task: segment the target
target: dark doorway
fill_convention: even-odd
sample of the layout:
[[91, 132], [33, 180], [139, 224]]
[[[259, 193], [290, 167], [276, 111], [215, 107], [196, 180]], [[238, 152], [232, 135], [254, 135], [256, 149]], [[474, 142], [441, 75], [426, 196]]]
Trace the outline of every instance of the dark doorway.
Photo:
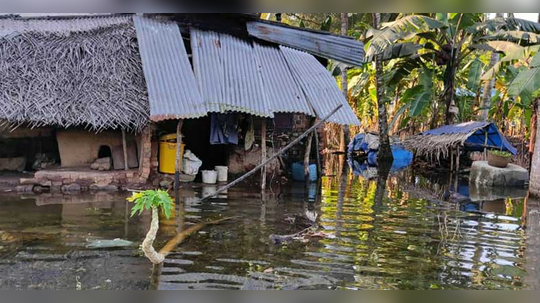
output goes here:
[[104, 158], [111, 157], [112, 159], [112, 152], [110, 147], [105, 145], [101, 145], [98, 152], [98, 158]]

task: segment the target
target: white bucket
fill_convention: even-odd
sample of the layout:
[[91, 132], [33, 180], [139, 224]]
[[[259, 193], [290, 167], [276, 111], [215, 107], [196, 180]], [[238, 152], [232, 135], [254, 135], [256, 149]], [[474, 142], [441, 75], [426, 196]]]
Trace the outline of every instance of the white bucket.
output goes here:
[[213, 171], [202, 171], [202, 175], [203, 183], [208, 184], [216, 184], [217, 182], [217, 178], [218, 174], [217, 172], [212, 170]]
[[228, 167], [226, 166], [216, 166], [215, 169], [216, 170], [218, 174], [217, 181], [220, 182], [227, 182], [228, 180]]

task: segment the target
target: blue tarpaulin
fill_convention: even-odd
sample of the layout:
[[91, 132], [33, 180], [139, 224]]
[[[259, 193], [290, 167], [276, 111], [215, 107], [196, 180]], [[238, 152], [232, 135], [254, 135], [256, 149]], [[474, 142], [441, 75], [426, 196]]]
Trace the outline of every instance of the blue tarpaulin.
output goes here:
[[[471, 134], [465, 142], [465, 148], [469, 150], [475, 150], [479, 151], [483, 150], [485, 145], [494, 149], [498, 148], [516, 155], [517, 153], [517, 149], [511, 145], [502, 133], [498, 129], [494, 123], [486, 122], [469, 122], [453, 125], [446, 125], [439, 128], [427, 131], [420, 135], [427, 135], [436, 136], [456, 134]], [[487, 145], [486, 142], [486, 133], [487, 135]]]

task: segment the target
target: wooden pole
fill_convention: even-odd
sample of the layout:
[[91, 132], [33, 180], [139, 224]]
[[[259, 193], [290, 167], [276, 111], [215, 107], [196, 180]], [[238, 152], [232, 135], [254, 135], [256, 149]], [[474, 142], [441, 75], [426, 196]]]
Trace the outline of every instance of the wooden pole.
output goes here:
[[304, 174], [306, 185], [306, 186], [309, 185], [310, 179], [309, 181], [310, 173], [310, 161], [311, 147], [313, 139], [313, 132], [311, 132], [308, 137], [307, 140], [305, 149], [304, 160]]
[[214, 193], [206, 197], [202, 197], [201, 201], [203, 201], [216, 196], [234, 186], [251, 176], [267, 164], [280, 156], [298, 143], [311, 133], [318, 127], [325, 122], [339, 110], [344, 106], [341, 104], [335, 108], [335, 109], [313, 126], [309, 129], [278, 152], [274, 154], [263, 163], [259, 165], [241, 177], [235, 180], [229, 184], [221, 188]]
[[[322, 167], [320, 151], [319, 136], [318, 129], [315, 129], [314, 131], [314, 135], [316, 151], [317, 172], [317, 177], [320, 179], [322, 176]], [[316, 123], [315, 120], [313, 121], [314, 125]]]
[[128, 159], [127, 145], [126, 132], [123, 128], [122, 130], [122, 142], [123, 146], [124, 162], [124, 170], [129, 170]]
[[176, 204], [178, 205], [180, 201], [179, 200], [180, 174], [182, 163], [181, 147], [182, 145], [182, 131], [183, 121], [181, 118], [178, 122], [176, 135], [177, 139], [176, 161], [175, 168], [175, 180], [174, 184], [175, 200]]
[[459, 176], [460, 162], [461, 147], [459, 145], [457, 149], [456, 162], [456, 176]]
[[[267, 156], [267, 143], [266, 132], [267, 122], [266, 118], [262, 118], [261, 133], [261, 163], [265, 163]], [[264, 165], [261, 171], [261, 191], [265, 192], [266, 186], [266, 165]]]

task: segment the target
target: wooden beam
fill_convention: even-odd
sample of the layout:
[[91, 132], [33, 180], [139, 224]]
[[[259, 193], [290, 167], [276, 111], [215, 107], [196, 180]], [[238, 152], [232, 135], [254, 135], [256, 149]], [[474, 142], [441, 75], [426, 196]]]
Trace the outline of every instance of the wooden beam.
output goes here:
[[[266, 118], [262, 118], [261, 133], [261, 163], [265, 163], [267, 156], [267, 137], [266, 139], [267, 133], [267, 122]], [[264, 165], [261, 171], [261, 190], [264, 192], [266, 189], [266, 165]]]
[[254, 174], [263, 167], [270, 162], [274, 160], [300, 142], [311, 133], [319, 126], [325, 122], [339, 110], [344, 106], [342, 104], [338, 106], [331, 112], [312, 127], [305, 132], [282, 149], [278, 152], [274, 154], [263, 163], [259, 165], [241, 177], [235, 180], [229, 184], [221, 188], [214, 193], [208, 196], [202, 197], [201, 201], [203, 201], [216, 196], [234, 186], [243, 181]]
[[122, 142], [123, 146], [124, 162], [124, 170], [129, 170], [128, 160], [128, 156], [127, 145], [126, 133], [125, 129], [122, 129]]
[[178, 122], [177, 127], [176, 137], [177, 139], [176, 162], [175, 167], [175, 179], [174, 186], [175, 200], [176, 204], [179, 204], [179, 197], [180, 177], [180, 173], [182, 166], [182, 156], [181, 152], [182, 140], [182, 131], [183, 121], [181, 118]]

